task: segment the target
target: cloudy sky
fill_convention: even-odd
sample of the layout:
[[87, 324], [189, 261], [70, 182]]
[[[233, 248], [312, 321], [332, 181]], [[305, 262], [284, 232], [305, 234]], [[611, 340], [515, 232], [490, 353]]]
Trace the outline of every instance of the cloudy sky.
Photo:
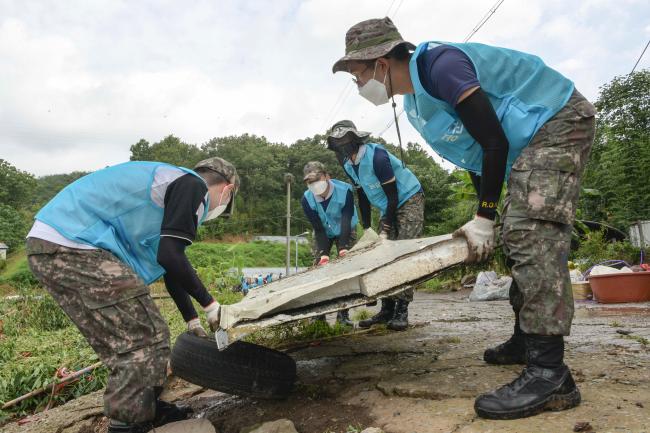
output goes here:
[[[129, 146], [143, 137], [153, 143], [172, 133], [188, 142], [200, 144], [215, 136], [245, 133], [264, 135], [272, 141], [288, 143], [324, 131], [335, 119], [350, 118], [361, 128], [378, 134], [392, 118], [390, 106], [375, 107], [357, 95], [347, 74], [331, 74], [332, 63], [343, 54], [345, 30], [362, 19], [391, 16], [405, 38], [415, 43], [427, 40], [462, 41], [493, 4], [495, 0], [249, 0], [173, 1], [113, 0], [19, 1], [0, 0], [0, 158], [37, 175], [96, 169], [129, 159]], [[532, 52], [575, 81], [578, 88], [592, 101], [598, 94], [598, 88], [615, 76], [629, 73], [650, 35], [650, 2], [646, 0], [508, 0], [471, 40]], [[401, 123], [406, 140], [422, 142], [404, 118]], [[388, 141], [397, 141], [393, 127], [384, 136]], [[650, 52], [638, 67], [650, 67]]]

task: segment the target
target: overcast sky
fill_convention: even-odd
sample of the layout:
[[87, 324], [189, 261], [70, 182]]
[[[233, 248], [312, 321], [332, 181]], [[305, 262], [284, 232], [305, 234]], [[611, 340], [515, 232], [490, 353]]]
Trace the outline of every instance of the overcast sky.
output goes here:
[[[389, 105], [376, 107], [358, 96], [347, 73], [331, 74], [331, 66], [344, 52], [344, 32], [360, 20], [391, 16], [405, 39], [416, 43], [427, 40], [462, 41], [493, 4], [495, 0], [342, 0], [122, 1], [114, 0], [16, 1], [0, 0], [0, 156], [19, 168], [38, 175], [95, 169], [128, 160], [130, 145], [142, 138], [154, 142], [171, 133], [188, 142], [200, 144], [215, 136], [248, 133], [266, 136], [270, 141], [287, 143], [325, 131], [336, 119], [351, 118], [360, 129], [379, 133], [393, 116]], [[534, 53], [574, 81], [577, 87], [592, 101], [597, 97], [599, 87], [617, 75], [628, 74], [650, 36], [650, 0], [507, 0], [472, 40]], [[403, 116], [402, 130], [406, 140], [423, 142]], [[397, 142], [393, 127], [383, 137]], [[650, 67], [650, 52], [638, 67]], [[340, 98], [347, 85], [347, 97]]]

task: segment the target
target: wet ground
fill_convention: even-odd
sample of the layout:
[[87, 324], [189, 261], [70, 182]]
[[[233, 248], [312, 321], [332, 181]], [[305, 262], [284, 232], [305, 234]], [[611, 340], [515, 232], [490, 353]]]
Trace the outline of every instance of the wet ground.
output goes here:
[[[475, 303], [467, 302], [468, 291], [433, 295], [417, 291], [411, 310], [412, 329], [401, 333], [370, 333], [345, 337], [291, 350], [298, 366], [299, 383], [295, 392], [288, 400], [280, 402], [256, 401], [229, 396], [181, 383], [171, 387], [168, 395], [191, 405], [214, 424], [218, 433], [239, 433], [240, 429], [261, 422], [284, 418], [291, 419], [300, 433], [353, 432], [369, 426], [381, 427], [386, 433], [482, 432], [572, 432], [579, 422], [588, 422], [595, 432], [650, 432], [650, 304], [604, 306], [583, 301], [578, 303], [572, 334], [567, 340], [566, 362], [571, 368], [582, 394], [583, 402], [578, 408], [563, 412], [545, 413], [532, 418], [510, 421], [490, 421], [477, 418], [473, 410], [475, 396], [512, 380], [520, 370], [520, 366], [487, 366], [481, 359], [483, 350], [506, 339], [512, 331], [512, 312], [506, 301]], [[4, 431], [11, 433], [22, 431], [71, 433], [86, 432], [102, 432], [105, 422], [96, 416], [101, 413], [101, 395], [95, 394], [56, 409], [28, 424], [6, 426]]]

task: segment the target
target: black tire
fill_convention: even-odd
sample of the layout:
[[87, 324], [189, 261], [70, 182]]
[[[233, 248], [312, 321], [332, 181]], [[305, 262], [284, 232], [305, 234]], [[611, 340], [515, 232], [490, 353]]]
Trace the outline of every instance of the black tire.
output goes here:
[[215, 340], [198, 337], [189, 333], [184, 333], [178, 337], [171, 354], [171, 367], [174, 375], [197, 385], [230, 394], [267, 399], [279, 399], [286, 398], [292, 390], [296, 377], [296, 365], [294, 360], [284, 353], [261, 346], [245, 342], [237, 341], [224, 350], [219, 352]]

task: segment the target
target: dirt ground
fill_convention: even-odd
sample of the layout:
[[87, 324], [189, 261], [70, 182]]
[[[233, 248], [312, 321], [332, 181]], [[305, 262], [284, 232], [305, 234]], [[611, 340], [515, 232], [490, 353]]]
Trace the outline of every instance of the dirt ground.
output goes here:
[[[507, 339], [511, 332], [513, 319], [510, 307], [506, 301], [474, 303], [467, 302], [468, 291], [434, 295], [418, 292], [411, 308], [411, 329], [401, 333], [371, 333], [344, 337], [291, 350], [298, 366], [299, 384], [290, 399], [281, 402], [258, 401], [226, 395], [178, 382], [168, 390], [168, 397], [193, 406], [197, 415], [209, 419], [220, 433], [239, 433], [240, 429], [261, 422], [284, 418], [292, 420], [300, 433], [353, 432], [369, 426], [381, 427], [386, 433], [483, 432], [572, 432], [578, 422], [589, 422], [594, 432], [650, 432], [650, 304], [600, 305], [584, 301], [577, 302], [572, 335], [568, 338], [566, 359], [581, 390], [583, 402], [577, 409], [561, 412], [550, 412], [526, 419], [510, 421], [491, 421], [477, 418], [473, 410], [475, 396], [515, 379], [521, 366], [488, 366], [482, 360], [483, 349]], [[101, 416], [101, 395], [96, 393], [35, 417], [30, 423], [5, 425], [4, 432], [103, 433], [106, 421]]]

